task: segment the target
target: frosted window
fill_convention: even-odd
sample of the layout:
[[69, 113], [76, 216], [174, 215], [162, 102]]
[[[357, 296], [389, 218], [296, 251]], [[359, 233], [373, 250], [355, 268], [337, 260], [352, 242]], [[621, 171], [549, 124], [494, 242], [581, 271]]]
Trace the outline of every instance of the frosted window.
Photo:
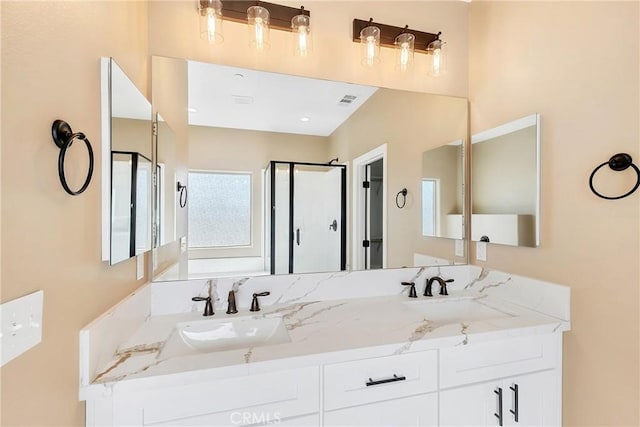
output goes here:
[[188, 235], [189, 247], [195, 247], [247, 246], [251, 244], [251, 174], [233, 174], [198, 172], [190, 172], [188, 189], [189, 205], [188, 221], [189, 227]]
[[423, 236], [436, 236], [437, 214], [437, 180], [422, 180], [422, 232]]

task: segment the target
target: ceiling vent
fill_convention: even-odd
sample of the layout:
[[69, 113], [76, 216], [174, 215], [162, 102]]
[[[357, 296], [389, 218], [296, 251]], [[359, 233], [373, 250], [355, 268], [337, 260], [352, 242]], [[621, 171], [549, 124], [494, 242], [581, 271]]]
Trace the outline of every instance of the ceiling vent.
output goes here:
[[253, 98], [250, 96], [236, 95], [232, 95], [235, 104], [242, 105], [248, 105], [253, 103]]
[[340, 100], [338, 105], [345, 106], [347, 106], [354, 102], [357, 98], [357, 96], [353, 95], [344, 95], [342, 99]]

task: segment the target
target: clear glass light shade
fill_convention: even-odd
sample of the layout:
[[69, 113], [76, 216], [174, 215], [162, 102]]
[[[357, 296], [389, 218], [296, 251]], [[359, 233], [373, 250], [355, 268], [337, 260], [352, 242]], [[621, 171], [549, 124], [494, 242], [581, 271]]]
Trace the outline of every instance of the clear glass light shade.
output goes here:
[[202, 39], [207, 41], [211, 44], [216, 44], [221, 43], [224, 39], [222, 32], [222, 2], [219, 0], [200, 0], [199, 16], [200, 24], [200, 35]]
[[443, 75], [446, 71], [447, 63], [447, 43], [439, 39], [437, 39], [427, 45], [428, 65], [428, 74], [435, 77]]
[[266, 8], [259, 6], [252, 6], [247, 9], [247, 18], [250, 35], [250, 43], [256, 50], [261, 51], [266, 50], [269, 46], [269, 28], [270, 16], [269, 12]]
[[293, 39], [294, 55], [300, 57], [308, 57], [312, 50], [312, 43], [310, 27], [310, 17], [302, 14], [292, 18], [292, 27]]
[[369, 26], [362, 29], [360, 33], [361, 55], [361, 61], [363, 65], [372, 66], [379, 62], [380, 50], [380, 29], [375, 26]]
[[397, 54], [396, 65], [398, 69], [402, 71], [406, 71], [413, 63], [414, 57], [414, 52], [415, 36], [410, 33], [403, 33], [396, 37], [394, 44], [396, 48]]

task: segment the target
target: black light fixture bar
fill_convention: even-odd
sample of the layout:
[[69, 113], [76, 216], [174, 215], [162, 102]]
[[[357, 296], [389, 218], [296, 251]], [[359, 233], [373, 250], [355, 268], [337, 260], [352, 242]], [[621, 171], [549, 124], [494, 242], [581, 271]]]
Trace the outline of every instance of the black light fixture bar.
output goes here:
[[243, 23], [247, 23], [247, 9], [252, 6], [261, 6], [265, 8], [269, 11], [270, 19], [270, 27], [281, 30], [291, 31], [291, 21], [293, 17], [301, 14], [310, 16], [310, 11], [302, 8], [295, 8], [262, 1], [230, 0], [222, 0], [222, 13], [223, 19]]
[[427, 45], [438, 38], [438, 34], [436, 34], [414, 30], [409, 28], [399, 27], [378, 23], [368, 20], [353, 19], [353, 42], [360, 42], [360, 33], [363, 28], [373, 25], [380, 29], [380, 45], [386, 47], [394, 48], [396, 44], [394, 44], [396, 37], [402, 33], [412, 33], [415, 37], [415, 52], [427, 53], [426, 52]]

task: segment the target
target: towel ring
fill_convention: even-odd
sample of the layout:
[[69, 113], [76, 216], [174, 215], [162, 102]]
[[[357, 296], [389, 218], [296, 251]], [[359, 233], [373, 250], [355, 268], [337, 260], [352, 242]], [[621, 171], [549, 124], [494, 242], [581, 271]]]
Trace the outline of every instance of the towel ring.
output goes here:
[[[408, 192], [406, 188], [404, 188], [396, 194], [396, 198], [395, 200], [396, 206], [400, 209], [404, 208], [406, 204], [406, 197]], [[402, 194], [403, 198], [402, 204], [401, 206], [398, 199]]]
[[[594, 169], [591, 174], [589, 180], [589, 184], [591, 191], [599, 197], [609, 200], [615, 200], [624, 198], [630, 195], [636, 191], [640, 185], [640, 170], [632, 161], [632, 157], [626, 153], [618, 153], [611, 157], [608, 161], [601, 164]], [[631, 190], [624, 194], [619, 196], [609, 196], [603, 195], [596, 190], [593, 185], [593, 179], [595, 175], [600, 169], [607, 165], [614, 171], [623, 171], [630, 167], [631, 167], [635, 170], [637, 177], [636, 183]]]
[[181, 208], [182, 208], [186, 207], [188, 195], [188, 191], [186, 185], [183, 185], [178, 181], [176, 186], [177, 190], [175, 191], [179, 192], [179, 204]]
[[[62, 120], [54, 120], [52, 127], [52, 136], [55, 144], [61, 149], [58, 158], [58, 172], [60, 181], [62, 186], [67, 193], [74, 196], [81, 194], [88, 188], [93, 174], [94, 164], [94, 157], [91, 143], [83, 132], [74, 133], [68, 123]], [[67, 183], [64, 168], [65, 157], [67, 150], [72, 144], [75, 139], [83, 140], [87, 148], [89, 159], [89, 166], [87, 176], [84, 183], [79, 190], [75, 191], [71, 190]]]

